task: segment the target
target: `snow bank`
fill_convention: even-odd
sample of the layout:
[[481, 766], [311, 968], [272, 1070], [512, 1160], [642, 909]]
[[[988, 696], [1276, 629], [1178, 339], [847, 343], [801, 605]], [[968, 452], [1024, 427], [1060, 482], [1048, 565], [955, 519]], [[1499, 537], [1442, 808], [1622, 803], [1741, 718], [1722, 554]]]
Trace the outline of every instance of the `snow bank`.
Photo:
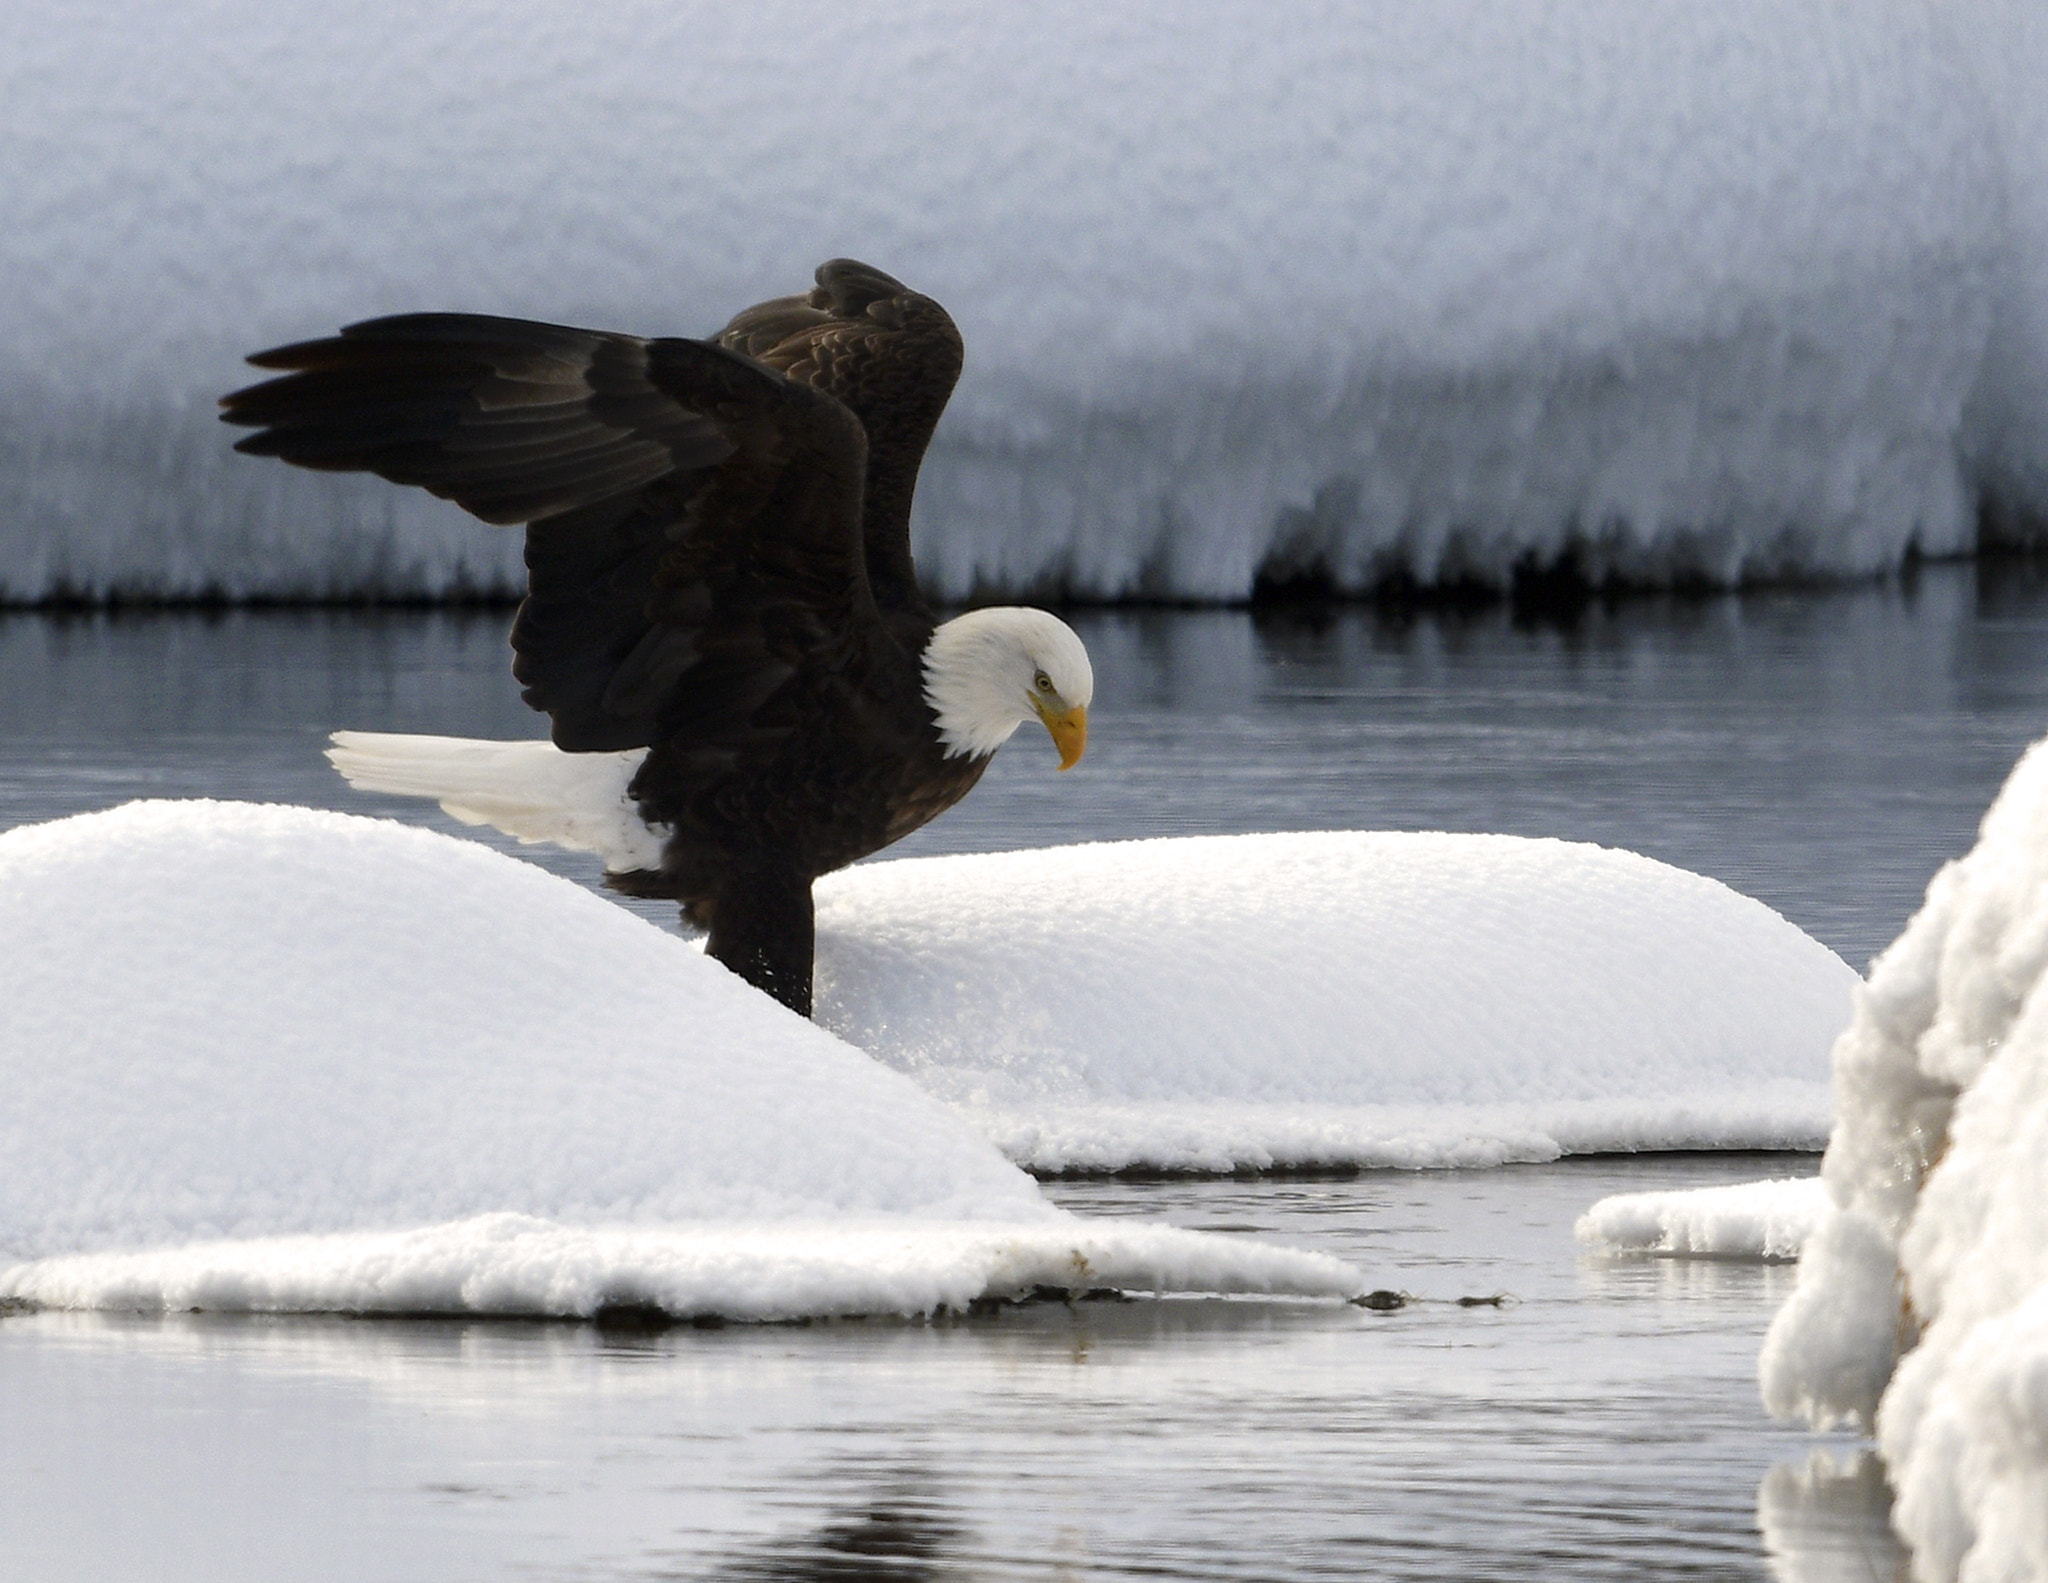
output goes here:
[[1994, 257], [1991, 332], [1975, 388], [1965, 408], [1964, 442], [1970, 470], [1984, 491], [1993, 538], [2039, 541], [2048, 505], [2048, 265], [2048, 99], [2039, 91], [2048, 54], [2048, 10], [2029, 0], [1993, 0], [1947, 11], [1961, 23], [1955, 34], [1987, 95], [1986, 104], [1997, 129], [2005, 212]]
[[1324, 1257], [1162, 1228], [1094, 1227], [1045, 1204], [1035, 1186], [936, 1100], [750, 989], [688, 946], [565, 881], [476, 845], [384, 822], [293, 808], [207, 803], [144, 803], [0, 834], [0, 1092], [0, 1296], [85, 1306], [589, 1313], [612, 1302], [752, 1319], [838, 1312], [920, 1312], [1045, 1285], [1325, 1293], [1356, 1291], [1357, 1275]]
[[128, 0], [21, 0], [0, 65], [14, 142], [0, 169], [0, 593], [441, 591], [519, 581], [517, 541], [398, 491], [233, 457], [211, 411], [246, 351], [381, 311], [450, 306], [663, 333], [702, 333], [838, 252], [868, 257], [945, 300], [966, 329], [969, 367], [919, 492], [918, 554], [943, 594], [1057, 583], [1090, 595], [1242, 596], [1257, 578], [1319, 569], [1346, 587], [1394, 576], [1502, 580], [1524, 555], [1645, 579], [1862, 571], [1971, 544], [1979, 480], [2015, 509], [2048, 504], [2048, 118], [2036, 89], [2048, 62], [2048, 25], [2026, 0], [1959, 6], [1732, 0], [1686, 8], [1535, 0], [1330, 0], [1273, 25], [1269, 6], [1226, 0], [1139, 11], [1059, 0], [1025, 10], [934, 0], [830, 11], [796, 0], [717, 9], [639, 0], [575, 11], [530, 0], [305, 10], [234, 0], [196, 10]]
[[1772, 1326], [1759, 1363], [1766, 1405], [1780, 1415], [1874, 1427], [1898, 1493], [1893, 1520], [1912, 1548], [1917, 1579], [2048, 1579], [2048, 989], [2048, 742], [2030, 749], [1985, 817], [1976, 848], [1935, 876], [1922, 909], [1878, 962], [1833, 1055], [1840, 1117], [1823, 1163], [1830, 1204], [1802, 1259], [1796, 1291]]
[[1692, 1189], [1612, 1195], [1595, 1203], [1577, 1222], [1574, 1233], [1580, 1243], [1598, 1252], [1795, 1260], [1827, 1206], [1826, 1188], [1818, 1178], [1771, 1180]]
[[1856, 976], [1838, 957], [1767, 908], [1712, 881], [1622, 850], [1505, 836], [1339, 832], [1156, 840], [865, 864], [818, 883], [817, 1019], [963, 1110], [1013, 1158], [1038, 1171], [1348, 1165], [1479, 1165], [1615, 1149], [1815, 1147], [1829, 1126], [1826, 1049], [1846, 1018]]

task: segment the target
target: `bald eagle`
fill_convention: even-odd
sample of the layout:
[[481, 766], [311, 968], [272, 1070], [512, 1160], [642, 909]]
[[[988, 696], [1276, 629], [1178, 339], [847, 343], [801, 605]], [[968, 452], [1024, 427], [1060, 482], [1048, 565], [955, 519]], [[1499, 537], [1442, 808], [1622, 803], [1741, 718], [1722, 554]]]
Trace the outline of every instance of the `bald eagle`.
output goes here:
[[602, 854], [610, 886], [634, 896], [676, 899], [716, 959], [804, 1016], [811, 1010], [814, 879], [900, 839], [959, 801], [1018, 724], [1041, 720], [1067, 769], [1082, 756], [1093, 683], [1085, 647], [1067, 624], [1039, 609], [983, 608], [939, 624], [916, 581], [907, 531], [921, 458], [962, 366], [960, 334], [941, 306], [868, 265], [840, 259], [819, 267], [814, 291], [749, 307], [715, 337], [650, 339], [483, 315], [414, 314], [370, 320], [249, 359], [279, 376], [223, 397], [224, 421], [255, 428], [235, 449], [325, 471], [366, 470], [454, 501], [489, 524], [525, 524], [528, 591], [512, 626], [513, 670], [528, 704], [551, 717], [551, 742], [496, 743], [336, 732], [330, 758], [359, 787], [437, 798], [459, 818]]

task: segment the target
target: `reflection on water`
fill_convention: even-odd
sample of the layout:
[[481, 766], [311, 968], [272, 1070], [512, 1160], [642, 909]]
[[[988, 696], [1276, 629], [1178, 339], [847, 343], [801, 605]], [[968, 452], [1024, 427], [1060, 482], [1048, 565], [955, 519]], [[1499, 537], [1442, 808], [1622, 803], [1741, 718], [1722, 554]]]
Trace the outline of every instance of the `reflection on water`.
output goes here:
[[724, 1583], [920, 1583], [960, 1574], [950, 1561], [974, 1549], [971, 1537], [948, 1517], [937, 1480], [924, 1473], [878, 1477], [870, 1469], [857, 1464], [821, 1481], [826, 1487], [851, 1488], [858, 1493], [814, 1529], [775, 1539], [709, 1573], [683, 1572], [680, 1577], [704, 1577]]
[[[569, 1324], [40, 1315], [0, 1319], [0, 1528], [22, 1576], [168, 1576], [237, 1579], [805, 1579], [1527, 1579], [1767, 1578], [1757, 1487], [1775, 1465], [1803, 1462], [1812, 1438], [1764, 1419], [1755, 1397], [1755, 1349], [1791, 1274], [1782, 1267], [1587, 1258], [1571, 1240], [1572, 1219], [1603, 1193], [1748, 1179], [1814, 1169], [1810, 1156], [1586, 1160], [1476, 1172], [1369, 1173], [1345, 1182], [1056, 1183], [1052, 1196], [1087, 1214], [1143, 1214], [1206, 1229], [1239, 1226], [1346, 1257], [1419, 1302], [1387, 1314], [1339, 1304], [1201, 1300], [1045, 1304], [941, 1324], [871, 1322], [616, 1334]], [[1783, 1555], [1882, 1539], [1882, 1516], [1858, 1518], [1825, 1492], [1786, 1500], [1774, 1473], [1761, 1510]], [[1512, 1306], [1465, 1309], [1456, 1297], [1504, 1289]]]
[[[1712, 875], [1768, 902], [1860, 965], [1895, 935], [1938, 863], [1967, 849], [1986, 803], [2022, 747], [2048, 727], [2048, 576], [2026, 563], [1932, 567], [1904, 585], [1591, 606], [1568, 625], [1518, 626], [1506, 611], [1393, 618], [1367, 610], [1078, 612], [1100, 682], [1088, 760], [1057, 776], [1049, 744], [1019, 735], [968, 801], [895, 852], [982, 850], [1114, 837], [1305, 828], [1443, 829], [1561, 836], [1623, 846]], [[264, 611], [76, 618], [0, 615], [0, 827], [148, 795], [260, 797], [385, 813], [472, 834], [418, 803], [351, 792], [318, 755], [334, 727], [494, 736], [540, 735], [509, 676], [505, 612]], [[591, 859], [524, 848], [556, 871], [594, 881]]]
[[1758, 1496], [1758, 1523], [1777, 1583], [1907, 1583], [1911, 1559], [1889, 1527], [1891, 1497], [1882, 1462], [1872, 1450], [1841, 1454], [1816, 1449], [1803, 1464], [1778, 1464], [1767, 1473]]

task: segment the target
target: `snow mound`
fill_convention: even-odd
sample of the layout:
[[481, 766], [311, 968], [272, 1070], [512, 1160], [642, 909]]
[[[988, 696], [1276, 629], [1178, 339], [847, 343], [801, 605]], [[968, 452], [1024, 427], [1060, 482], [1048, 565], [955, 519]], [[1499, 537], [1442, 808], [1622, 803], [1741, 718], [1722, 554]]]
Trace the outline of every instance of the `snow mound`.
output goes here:
[[818, 882], [817, 1020], [962, 1109], [1014, 1159], [1037, 1171], [1369, 1165], [1479, 1165], [1616, 1149], [1815, 1147], [1830, 1124], [1825, 1052], [1847, 1016], [1855, 975], [1837, 956], [1767, 908], [1715, 882], [1633, 854], [1580, 843], [1482, 835], [1335, 832], [1153, 840], [866, 864]]
[[1898, 1493], [1893, 1520], [1914, 1551], [1915, 1578], [2048, 1579], [2048, 987], [2048, 741], [2026, 753], [1984, 819], [1974, 850], [1935, 875], [1922, 908], [1876, 964], [1833, 1056], [1839, 1117], [1822, 1166], [1830, 1203], [1802, 1258], [1796, 1290], [1771, 1327], [1759, 1363], [1765, 1402], [1775, 1414], [1874, 1427]]
[[929, 0], [829, 11], [799, 0], [710, 9], [639, 0], [570, 12], [540, 0], [430, 8], [379, 0], [318, 16], [254, 0], [190, 8], [22, 0], [0, 66], [17, 144], [0, 169], [0, 594], [389, 594], [517, 585], [518, 545], [416, 495], [228, 456], [212, 399], [246, 377], [240, 354], [378, 312], [451, 307], [658, 333], [706, 333], [758, 297], [802, 288], [825, 256], [864, 256], [942, 299], [965, 327], [970, 361], [918, 494], [917, 553], [946, 596], [1057, 584], [1082, 594], [1241, 597], [1263, 576], [1506, 580], [1523, 557], [1648, 580], [1863, 572], [1972, 543], [1980, 483], [2017, 511], [2048, 501], [2048, 119], [2035, 88], [2048, 66], [2048, 25], [2026, 0], [1959, 6], [1726, 3], [1685, 7], [1352, 0], [1274, 21], [1268, 5], [1222, 0], [1140, 10], [1061, 0], [1023, 9]]
[[754, 991], [691, 948], [572, 884], [470, 843], [385, 822], [295, 808], [145, 802], [0, 834], [0, 1091], [0, 1296], [74, 1305], [584, 1313], [621, 1301], [747, 1319], [864, 1311], [915, 1313], [1044, 1285], [1327, 1293], [1357, 1290], [1359, 1278], [1333, 1259], [1160, 1228], [1093, 1227], [1047, 1205], [1034, 1185], [935, 1099]]
[[1786, 1260], [1796, 1258], [1827, 1206], [1826, 1186], [1817, 1178], [1771, 1180], [1694, 1189], [1613, 1195], [1596, 1202], [1577, 1222], [1574, 1233], [1580, 1243], [1598, 1252]]

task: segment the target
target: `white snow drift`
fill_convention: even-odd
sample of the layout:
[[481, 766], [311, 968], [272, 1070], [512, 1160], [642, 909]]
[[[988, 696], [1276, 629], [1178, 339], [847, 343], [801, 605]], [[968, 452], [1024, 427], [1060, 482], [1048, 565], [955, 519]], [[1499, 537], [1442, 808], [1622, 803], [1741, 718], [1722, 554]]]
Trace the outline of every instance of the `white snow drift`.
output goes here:
[[1357, 1274], [1322, 1256], [1166, 1228], [1087, 1224], [1059, 1211], [955, 1115], [896, 1074], [772, 1003], [688, 947], [574, 885], [475, 845], [392, 824], [300, 809], [205, 803], [145, 803], [0, 834], [0, 1296], [86, 1306], [588, 1313], [615, 1302], [754, 1319], [849, 1312], [917, 1313], [1042, 1286], [1341, 1294], [1358, 1289]]
[[1481, 1165], [1605, 1149], [1815, 1147], [1828, 1129], [1827, 1048], [1847, 1017], [1855, 975], [1837, 956], [1767, 908], [1715, 882], [1622, 850], [1504, 836], [1338, 832], [1155, 840], [865, 864], [819, 882], [817, 1019], [966, 1112], [1012, 1157], [1036, 1170], [1324, 1165]]
[[1773, 1324], [1760, 1361], [1765, 1402], [1775, 1413], [1874, 1427], [1898, 1494], [1893, 1519], [1913, 1550], [1916, 1579], [2048, 1580], [2048, 986], [2048, 742], [2029, 750], [1984, 819], [1976, 848], [1935, 876], [1922, 909], [1877, 963], [1833, 1058], [1840, 1116], [1822, 1167], [1831, 1201], [1801, 1260], [1797, 1290]]
[[1057, 0], [1024, 9], [924, 0], [831, 10], [795, 0], [722, 7], [641, 0], [570, 10], [533, 0], [335, 8], [19, 0], [0, 65], [12, 141], [0, 178], [0, 594], [434, 592], [518, 583], [518, 543], [413, 494], [230, 456], [211, 408], [249, 350], [380, 312], [453, 307], [660, 333], [707, 333], [745, 302], [799, 288], [828, 255], [862, 255], [947, 302], [967, 333], [969, 366], [920, 488], [917, 551], [943, 594], [1057, 582], [1083, 593], [1239, 597], [1258, 576], [1319, 568], [1347, 587], [1396, 574], [1501, 580], [1524, 554], [1647, 579], [1863, 571], [1970, 545], [1980, 486], [2006, 509], [2048, 506], [2048, 20], [2026, 0], [1968, 5], [1768, 0], [1657, 7], [1609, 0], [1346, 0], [1289, 10], [1236, 0], [1136, 9]]
[[1825, 1185], [1815, 1177], [1728, 1184], [1715, 1187], [1612, 1195], [1595, 1203], [1578, 1222], [1574, 1232], [1581, 1243], [1599, 1252], [1780, 1260], [1796, 1259], [1828, 1206]]

